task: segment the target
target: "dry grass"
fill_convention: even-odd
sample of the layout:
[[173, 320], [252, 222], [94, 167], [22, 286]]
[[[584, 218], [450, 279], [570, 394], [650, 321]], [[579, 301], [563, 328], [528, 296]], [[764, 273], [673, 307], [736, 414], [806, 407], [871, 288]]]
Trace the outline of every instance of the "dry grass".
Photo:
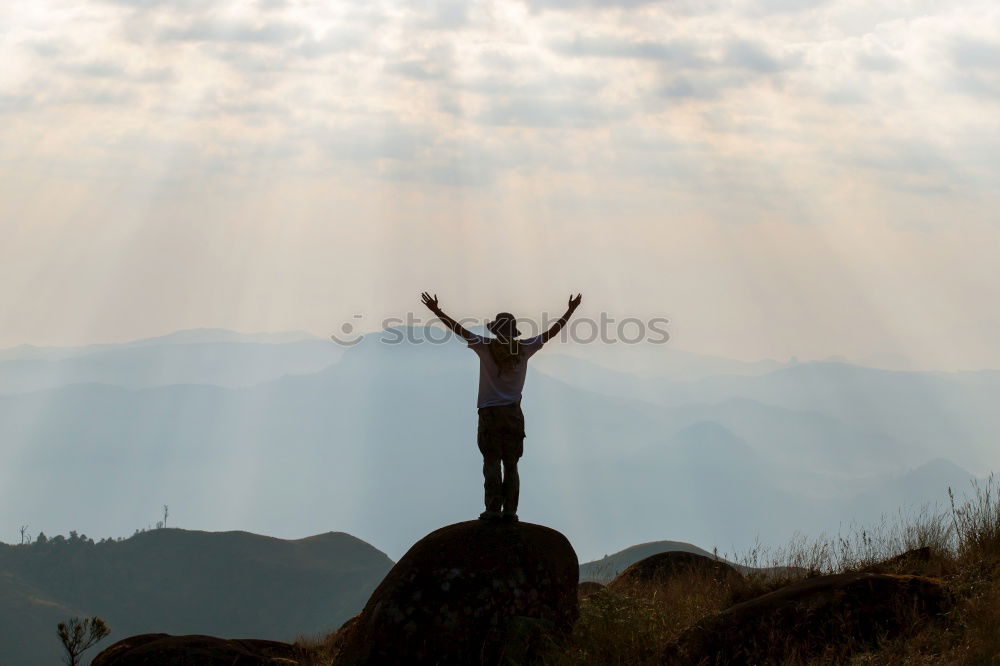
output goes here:
[[300, 636], [294, 643], [302, 652], [305, 656], [298, 666], [332, 666], [337, 652], [336, 641], [338, 631], [336, 630], [325, 635], [311, 636]]
[[[796, 538], [781, 549], [756, 548], [727, 558], [745, 572], [746, 585], [733, 589], [707, 576], [693, 573], [661, 585], [614, 586], [580, 600], [580, 618], [569, 640], [551, 648], [544, 661], [551, 666], [640, 666], [658, 664], [664, 647], [694, 623], [735, 603], [764, 594], [805, 577], [831, 573], [871, 570], [929, 576], [942, 581], [956, 602], [946, 617], [920, 624], [904, 638], [885, 641], [876, 649], [847, 655], [838, 645], [807, 658], [790, 653], [783, 663], [788, 666], [879, 665], [883, 664], [1000, 666], [1000, 483], [992, 476], [961, 499], [951, 496], [950, 511], [937, 511], [929, 507], [882, 522], [873, 528], [857, 529], [832, 538]], [[316, 656], [307, 666], [330, 666], [334, 649], [331, 636], [298, 642]], [[897, 555], [920, 548], [929, 548], [930, 557], [890, 562]]]
[[709, 575], [692, 573], [660, 585], [642, 583], [605, 589], [581, 601], [581, 613], [570, 641], [549, 655], [549, 663], [560, 666], [565, 664], [622, 665], [656, 663], [663, 646], [691, 624], [704, 616], [718, 612], [731, 604], [737, 592], [719, 583]]
[[[667, 587], [625, 592], [606, 590], [581, 601], [581, 617], [570, 640], [548, 659], [556, 666], [612, 664], [658, 665], [663, 647], [695, 622], [726, 607], [729, 601], [737, 602], [758, 596], [805, 577], [824, 574], [871, 570], [929, 576], [941, 580], [955, 600], [954, 609], [945, 617], [916, 627], [915, 632], [899, 640], [882, 642], [876, 650], [845, 656], [838, 646], [832, 646], [825, 656], [799, 657], [790, 653], [784, 663], [788, 666], [850, 664], [859, 666], [899, 664], [932, 665], [1000, 665], [1000, 483], [994, 477], [975, 485], [968, 496], [960, 500], [951, 495], [951, 510], [940, 511], [927, 507], [868, 528], [850, 530], [847, 535], [812, 540], [799, 536], [780, 549], [756, 548], [724, 559], [737, 563], [746, 574], [746, 588], [726, 591], [698, 579], [677, 580]], [[893, 561], [898, 555], [921, 548], [928, 548], [931, 556]]]

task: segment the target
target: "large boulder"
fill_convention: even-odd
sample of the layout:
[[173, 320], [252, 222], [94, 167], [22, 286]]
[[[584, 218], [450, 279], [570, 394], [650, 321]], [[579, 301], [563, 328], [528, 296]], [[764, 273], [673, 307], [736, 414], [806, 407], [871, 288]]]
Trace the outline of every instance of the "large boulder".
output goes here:
[[276, 641], [248, 639], [224, 639], [200, 635], [143, 634], [124, 639], [110, 646], [95, 657], [90, 666], [293, 666], [300, 663], [300, 653], [294, 646]]
[[626, 569], [608, 585], [608, 589], [618, 591], [653, 590], [676, 581], [686, 585], [717, 584], [736, 590], [744, 585], [743, 576], [732, 566], [720, 560], [689, 552], [679, 551], [669, 551], [652, 555], [633, 564]]
[[925, 546], [906, 551], [893, 557], [865, 568], [864, 572], [875, 573], [915, 575], [935, 578], [944, 577], [954, 573], [954, 566], [951, 559], [929, 547]]
[[578, 557], [567, 539], [557, 531], [535, 524], [471, 521], [444, 527], [423, 538], [404, 555], [374, 592], [360, 615], [342, 628], [335, 641], [337, 652], [334, 664], [345, 665], [496, 664], [507, 658], [517, 663], [530, 663], [547, 640], [570, 632], [578, 614]]
[[801, 659], [822, 653], [829, 658], [873, 646], [880, 640], [901, 635], [947, 609], [948, 598], [941, 584], [933, 579], [923, 577], [866, 573], [849, 573], [809, 578], [731, 607], [694, 625], [664, 650], [662, 664], [672, 666], [686, 664], [755, 664], [784, 663], [789, 659]]

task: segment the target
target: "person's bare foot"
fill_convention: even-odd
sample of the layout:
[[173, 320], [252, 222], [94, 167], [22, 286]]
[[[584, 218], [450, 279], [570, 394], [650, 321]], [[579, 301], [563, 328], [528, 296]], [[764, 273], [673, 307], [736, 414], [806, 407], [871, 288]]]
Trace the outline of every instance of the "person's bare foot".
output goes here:
[[501, 518], [501, 512], [486, 510], [479, 515], [479, 520], [488, 521], [497, 520]]
[[501, 519], [505, 522], [516, 523], [520, 521], [516, 513], [511, 513], [505, 512], [501, 514]]

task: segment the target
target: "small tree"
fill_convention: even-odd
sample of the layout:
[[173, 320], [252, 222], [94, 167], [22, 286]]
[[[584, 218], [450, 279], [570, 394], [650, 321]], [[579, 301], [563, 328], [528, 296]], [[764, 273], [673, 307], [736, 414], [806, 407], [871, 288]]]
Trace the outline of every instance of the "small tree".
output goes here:
[[102, 618], [94, 617], [81, 619], [76, 617], [58, 624], [57, 633], [66, 653], [63, 661], [69, 666], [78, 666], [80, 662], [80, 657], [83, 652], [110, 634], [110, 630]]
[[21, 545], [32, 542], [30, 536], [27, 532], [29, 525], [22, 525], [20, 528], [20, 541]]
[[169, 510], [168, 505], [163, 505], [163, 519], [162, 523], [164, 528], [166, 527], [167, 523], [167, 519], [169, 515]]

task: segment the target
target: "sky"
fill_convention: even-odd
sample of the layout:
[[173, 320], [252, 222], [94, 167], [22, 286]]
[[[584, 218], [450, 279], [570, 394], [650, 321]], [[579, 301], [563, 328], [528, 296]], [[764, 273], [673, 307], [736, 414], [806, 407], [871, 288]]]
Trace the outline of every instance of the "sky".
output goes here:
[[309, 331], [324, 335], [350, 320], [376, 329], [383, 318], [421, 312], [418, 294], [429, 289], [454, 316], [486, 316], [503, 309], [531, 318], [561, 312], [570, 291], [585, 294], [579, 317], [665, 317], [676, 348], [742, 359], [842, 356], [859, 361], [944, 369], [1000, 368], [1000, 270], [1000, 6], [995, 1], [855, 0], [510, 0], [326, 2], [170, 0], [6, 0], [0, 14], [0, 346], [120, 341], [192, 327]]

